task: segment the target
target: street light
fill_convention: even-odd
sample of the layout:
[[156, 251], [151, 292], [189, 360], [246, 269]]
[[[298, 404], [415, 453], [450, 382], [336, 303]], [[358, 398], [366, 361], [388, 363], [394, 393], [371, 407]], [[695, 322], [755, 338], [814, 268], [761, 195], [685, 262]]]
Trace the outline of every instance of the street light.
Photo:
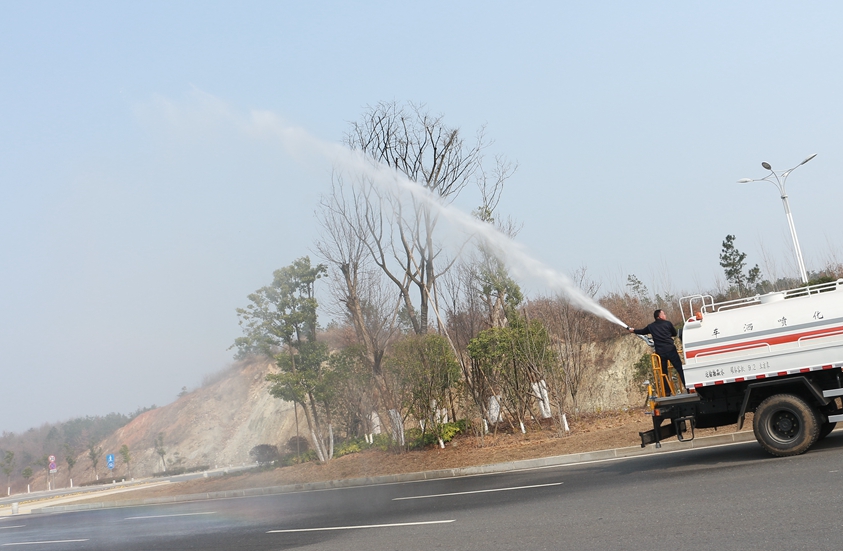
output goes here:
[[807, 284], [808, 280], [806, 271], [793, 220], [792, 214], [789, 207], [785, 186], [787, 178], [792, 171], [816, 157], [816, 153], [809, 156], [799, 164], [785, 171], [773, 171], [771, 165], [766, 161], [761, 163], [763, 168], [770, 171], [770, 174], [763, 178], [757, 179], [744, 178], [737, 181], [742, 184], [760, 181], [768, 181], [777, 187], [780, 193], [792, 237], [794, 249], [797, 259], [798, 265], [803, 283]]

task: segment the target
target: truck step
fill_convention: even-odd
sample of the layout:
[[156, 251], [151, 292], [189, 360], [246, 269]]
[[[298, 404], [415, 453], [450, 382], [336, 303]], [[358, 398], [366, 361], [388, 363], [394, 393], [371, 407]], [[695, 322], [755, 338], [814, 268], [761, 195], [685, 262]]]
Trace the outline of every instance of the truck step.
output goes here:
[[823, 391], [823, 396], [826, 397], [832, 397], [843, 396], [843, 388], [839, 388], [841, 389], [832, 389]]
[[843, 414], [838, 414], [840, 415], [832, 415], [828, 416], [828, 421], [831, 422], [839, 422], [843, 421]]

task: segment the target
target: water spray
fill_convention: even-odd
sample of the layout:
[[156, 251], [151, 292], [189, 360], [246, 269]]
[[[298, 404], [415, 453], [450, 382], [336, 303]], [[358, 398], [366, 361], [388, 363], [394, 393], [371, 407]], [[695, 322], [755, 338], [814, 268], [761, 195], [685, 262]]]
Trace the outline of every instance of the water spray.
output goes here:
[[383, 191], [398, 200], [410, 198], [413, 202], [421, 203], [468, 234], [472, 238], [478, 239], [516, 275], [536, 277], [553, 290], [563, 295], [578, 308], [589, 312], [629, 330], [629, 326], [585, 293], [567, 276], [549, 267], [526, 252], [523, 246], [488, 223], [445, 203], [427, 188], [412, 181], [403, 174], [392, 168], [372, 161], [361, 152], [352, 150], [344, 146], [319, 141], [302, 130], [285, 126], [272, 115], [267, 113], [253, 113], [251, 129], [267, 131], [281, 139], [287, 151], [298, 152], [304, 147], [317, 151], [332, 161], [337, 166], [364, 177]]
[[334, 159], [342, 165], [368, 176], [372, 182], [389, 192], [396, 191], [428, 206], [438, 214], [480, 241], [500, 259], [504, 261], [515, 275], [528, 275], [538, 278], [551, 288], [564, 295], [579, 308], [588, 311], [624, 328], [629, 327], [613, 314], [579, 289], [567, 276], [554, 270], [528, 254], [523, 246], [491, 225], [449, 204], [444, 203], [429, 190], [389, 167], [373, 163], [361, 153], [336, 145]]

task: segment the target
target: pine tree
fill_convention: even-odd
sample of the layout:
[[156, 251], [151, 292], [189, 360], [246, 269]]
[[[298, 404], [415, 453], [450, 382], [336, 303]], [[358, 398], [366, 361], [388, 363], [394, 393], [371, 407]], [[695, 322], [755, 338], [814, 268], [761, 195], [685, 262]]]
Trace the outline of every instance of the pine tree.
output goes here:
[[761, 274], [760, 269], [757, 264], [746, 273], [744, 273], [747, 254], [740, 251], [734, 246], [735, 236], [730, 234], [725, 239], [722, 243], [722, 248], [720, 256], [720, 264], [724, 269], [727, 281], [735, 287], [740, 297], [756, 289], [757, 284], [761, 282]]

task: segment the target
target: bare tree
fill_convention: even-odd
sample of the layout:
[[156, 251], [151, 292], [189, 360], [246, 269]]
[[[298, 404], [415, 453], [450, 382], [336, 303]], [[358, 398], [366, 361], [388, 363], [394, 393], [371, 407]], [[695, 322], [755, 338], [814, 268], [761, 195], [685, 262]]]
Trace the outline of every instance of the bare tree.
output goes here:
[[322, 238], [316, 242], [316, 249], [332, 268], [331, 289], [333, 302], [327, 306], [334, 313], [348, 320], [353, 327], [359, 343], [365, 347], [367, 359], [374, 375], [379, 375], [386, 346], [398, 329], [397, 320], [400, 301], [384, 287], [379, 271], [373, 267], [366, 241], [366, 234], [361, 227], [365, 222], [359, 215], [366, 210], [363, 197], [354, 189], [348, 189], [343, 186], [341, 177], [336, 177], [330, 193], [321, 198], [317, 218], [323, 229]]
[[[446, 203], [451, 202], [471, 182], [493, 181], [490, 190], [500, 187], [514, 169], [501, 158], [496, 158], [496, 166], [489, 179], [483, 167], [483, 151], [488, 145], [482, 127], [471, 145], [465, 142], [458, 129], [447, 126], [441, 116], [433, 116], [423, 106], [411, 104], [403, 106], [393, 102], [383, 102], [368, 109], [359, 122], [354, 122], [345, 142], [372, 160], [402, 173], [410, 180], [422, 186]], [[439, 220], [437, 212], [415, 198], [398, 198], [374, 187], [364, 176], [357, 181], [358, 189], [350, 193], [351, 199], [345, 219], [354, 224], [354, 233], [364, 244], [373, 262], [398, 289], [404, 313], [416, 334], [428, 332], [431, 307], [435, 308], [437, 299], [437, 279], [450, 268], [453, 261], [446, 259], [435, 235]], [[342, 186], [342, 178], [335, 175], [334, 183]], [[442, 331], [442, 320], [437, 316]]]
[[[604, 359], [597, 345], [603, 321], [592, 314], [581, 310], [564, 298], [558, 297], [550, 300], [548, 307], [531, 309], [545, 324], [554, 338], [558, 356], [561, 361], [561, 380], [556, 380], [554, 385], [559, 389], [564, 388], [570, 396], [573, 409], [576, 413], [579, 408], [580, 393], [588, 386], [597, 369], [602, 366]], [[594, 297], [600, 288], [597, 283], [587, 278], [585, 267], [574, 272], [572, 279], [587, 295]]]

